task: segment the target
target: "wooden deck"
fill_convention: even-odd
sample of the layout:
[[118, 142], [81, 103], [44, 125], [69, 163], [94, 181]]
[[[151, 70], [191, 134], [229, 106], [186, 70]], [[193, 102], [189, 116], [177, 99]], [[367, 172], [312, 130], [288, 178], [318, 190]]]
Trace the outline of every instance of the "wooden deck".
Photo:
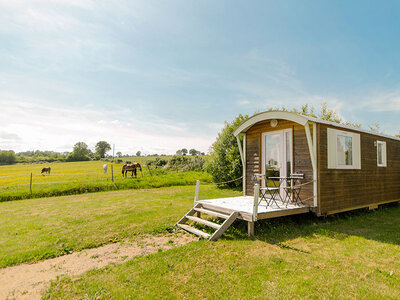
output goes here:
[[[199, 200], [194, 203], [200, 204], [203, 208], [212, 210], [218, 212], [229, 214], [237, 211], [237, 218], [250, 222], [254, 220], [253, 215], [253, 207], [254, 197], [250, 196], [242, 196], [238, 197], [222, 198], [215, 199]], [[274, 204], [267, 207], [265, 201], [262, 201], [258, 206], [257, 220], [277, 217], [298, 214], [307, 213], [310, 211], [310, 207], [306, 205], [301, 205], [301, 206], [290, 204], [286, 207], [283, 203], [278, 202], [279, 207]]]
[[[254, 225], [255, 221], [263, 219], [306, 213], [310, 212], [310, 207], [307, 205], [296, 205], [292, 204], [286, 205], [281, 202], [274, 203], [268, 206], [265, 200], [259, 201], [258, 193], [259, 188], [257, 183], [255, 187], [255, 196], [246, 196], [223, 198], [200, 200], [198, 199], [199, 191], [199, 181], [197, 181], [196, 188], [194, 205], [192, 209], [187, 212], [175, 225], [189, 232], [212, 241], [217, 240], [233, 223], [237, 219], [241, 219], [247, 221], [248, 225], [248, 232], [249, 236], [254, 236]], [[214, 233], [205, 232], [194, 227], [197, 222], [215, 230]], [[207, 216], [213, 216], [224, 220], [222, 224], [212, 222]], [[205, 218], [201, 218], [205, 214]]]

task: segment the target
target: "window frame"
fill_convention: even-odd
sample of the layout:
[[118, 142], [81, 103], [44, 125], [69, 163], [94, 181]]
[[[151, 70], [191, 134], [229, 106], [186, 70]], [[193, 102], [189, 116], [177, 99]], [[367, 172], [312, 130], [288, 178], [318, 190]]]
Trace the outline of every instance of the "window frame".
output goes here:
[[[384, 141], [378, 141], [380, 140], [376, 141], [377, 153], [377, 166], [380, 167], [387, 167], [387, 151], [386, 142]], [[381, 150], [382, 148], [382, 162], [380, 165], [379, 160], [379, 145], [382, 145]]]
[[[327, 169], [350, 170], [362, 170], [361, 135], [358, 133], [349, 131], [339, 130], [335, 128], [327, 127]], [[338, 164], [338, 136], [347, 136], [352, 138], [352, 165], [344, 165]]]
[[[341, 169], [354, 169], [354, 136], [353, 134], [349, 132], [337, 131], [336, 133], [335, 140], [336, 144], [335, 142], [336, 166], [336, 168]], [[338, 149], [338, 138], [339, 136], [350, 137], [351, 139], [352, 146], [351, 153], [352, 159], [352, 163], [351, 165], [341, 164], [338, 163], [339, 159], [338, 158], [339, 154]]]

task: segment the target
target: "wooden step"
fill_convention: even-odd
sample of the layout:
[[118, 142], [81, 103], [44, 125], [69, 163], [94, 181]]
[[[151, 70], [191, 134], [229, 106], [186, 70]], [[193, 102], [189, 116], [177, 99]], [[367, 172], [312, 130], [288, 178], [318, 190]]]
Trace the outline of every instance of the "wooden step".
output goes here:
[[196, 217], [187, 215], [186, 218], [195, 222], [200, 223], [213, 228], [218, 229], [222, 226], [213, 222]]
[[207, 214], [212, 215], [217, 217], [226, 219], [229, 218], [229, 215], [218, 212], [211, 210], [202, 208], [198, 208], [196, 206], [194, 209], [195, 211]]
[[193, 216], [195, 213], [195, 209], [196, 207], [200, 207], [199, 203], [198, 205], [197, 203], [191, 210], [178, 221], [176, 225], [178, 224], [182, 224], [186, 223], [188, 219], [187, 216]]
[[210, 238], [210, 240], [215, 241], [227, 230], [236, 219], [238, 214], [238, 212], [233, 212], [224, 222], [221, 226], [221, 228], [215, 231], [213, 235]]
[[209, 239], [210, 237], [210, 235], [202, 231], [192, 227], [188, 225], [182, 224], [177, 224], [177, 226], [187, 231], [202, 237], [206, 239]]

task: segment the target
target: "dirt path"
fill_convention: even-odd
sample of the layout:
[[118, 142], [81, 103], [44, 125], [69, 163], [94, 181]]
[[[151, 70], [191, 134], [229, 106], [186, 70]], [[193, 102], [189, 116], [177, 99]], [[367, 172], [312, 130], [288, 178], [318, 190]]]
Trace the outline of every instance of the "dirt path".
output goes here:
[[190, 235], [183, 233], [178, 233], [165, 236], [149, 236], [141, 237], [133, 242], [116, 243], [103, 246], [98, 248], [90, 249], [51, 259], [32, 264], [24, 264], [0, 269], [0, 299], [40, 299], [42, 295], [50, 286], [50, 281], [56, 279], [57, 276], [66, 275], [72, 276], [81, 274], [91, 269], [104, 267], [111, 263], [118, 264], [122, 263], [136, 256], [154, 253], [160, 249], [165, 250], [184, 245], [197, 239]]

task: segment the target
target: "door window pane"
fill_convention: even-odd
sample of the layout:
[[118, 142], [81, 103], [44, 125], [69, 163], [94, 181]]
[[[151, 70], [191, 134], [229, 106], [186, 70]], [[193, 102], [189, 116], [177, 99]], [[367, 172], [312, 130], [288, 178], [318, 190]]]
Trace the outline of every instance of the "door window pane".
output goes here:
[[341, 135], [337, 135], [337, 164], [339, 165], [352, 166], [353, 164], [353, 158], [352, 151], [353, 147], [352, 142], [352, 137], [348, 136]]
[[285, 132], [286, 146], [286, 177], [291, 176], [292, 172], [291, 168], [292, 162], [291, 164], [292, 157], [291, 153], [292, 153], [291, 147], [292, 143], [292, 137], [291, 132], [287, 131]]
[[279, 177], [280, 175], [280, 155], [281, 135], [279, 134], [273, 134], [271, 135], [266, 135], [265, 138], [265, 148], [266, 176], [269, 177]]

